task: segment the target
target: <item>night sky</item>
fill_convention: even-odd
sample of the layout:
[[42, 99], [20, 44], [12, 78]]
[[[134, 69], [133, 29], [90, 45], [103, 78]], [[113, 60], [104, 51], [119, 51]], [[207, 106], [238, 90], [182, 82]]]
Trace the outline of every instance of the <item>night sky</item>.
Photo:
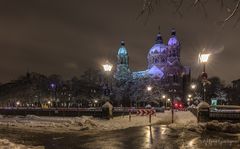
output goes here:
[[145, 70], [147, 63], [147, 53], [154, 43], [159, 25], [165, 44], [170, 36], [171, 28], [175, 28], [182, 45], [181, 52], [181, 60], [182, 64], [191, 66], [193, 77], [201, 73], [201, 67], [198, 63], [197, 59], [199, 51], [204, 48], [209, 49], [214, 53], [210, 59], [207, 70], [210, 76], [218, 76], [227, 82], [240, 78], [239, 58], [240, 54], [240, 23], [234, 27], [235, 18], [224, 26], [224, 28], [220, 26], [218, 22], [224, 19], [228, 15], [219, 6], [214, 5], [215, 1], [207, 4], [207, 17], [201, 7], [193, 8], [187, 4], [182, 8], [183, 16], [176, 14], [173, 6], [166, 2], [162, 2], [158, 9], [151, 15], [146, 23], [146, 16], [136, 19], [142, 7], [142, 0], [64, 0], [2, 0], [0, 3], [0, 57], [1, 61], [0, 66], [0, 82], [4, 83], [10, 80], [15, 79], [20, 75], [25, 74], [27, 70], [42, 73], [47, 75], [52, 74], [59, 74], [63, 76], [67, 79], [73, 76], [80, 76], [83, 71], [90, 67], [99, 68], [104, 61], [108, 59], [115, 64], [117, 51], [120, 45], [120, 40], [125, 40], [130, 58], [130, 64], [131, 70]]

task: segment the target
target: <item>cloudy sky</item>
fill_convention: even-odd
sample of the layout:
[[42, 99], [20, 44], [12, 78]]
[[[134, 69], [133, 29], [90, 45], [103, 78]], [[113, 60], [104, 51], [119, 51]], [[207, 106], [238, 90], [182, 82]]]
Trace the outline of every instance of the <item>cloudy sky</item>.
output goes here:
[[189, 5], [185, 5], [182, 9], [183, 16], [176, 14], [174, 6], [168, 3], [162, 2], [155, 12], [151, 15], [146, 23], [146, 16], [136, 19], [142, 7], [142, 0], [87, 0], [85, 1], [77, 0], [3, 0], [0, 3], [0, 71], [0, 82], [5, 82], [17, 78], [20, 74], [25, 74], [27, 70], [38, 72], [48, 75], [53, 73], [63, 75], [66, 79], [75, 76], [80, 76], [83, 71], [90, 67], [99, 67], [107, 58], [114, 64], [116, 60], [116, 55], [121, 40], [125, 40], [130, 58], [130, 66], [133, 71], [146, 69], [146, 60], [148, 51], [154, 43], [155, 38], [158, 31], [158, 26], [160, 26], [160, 30], [164, 40], [166, 43], [170, 36], [171, 28], [175, 28], [182, 45], [181, 54], [181, 60], [182, 64], [192, 66], [193, 77], [201, 73], [201, 67], [197, 62], [197, 56], [199, 51], [204, 48], [210, 49], [214, 54], [210, 59], [207, 70], [210, 76], [218, 76], [227, 82], [240, 78], [240, 48], [240, 25], [234, 26], [235, 18], [223, 27], [220, 26], [218, 22], [224, 19], [227, 15], [226, 11], [221, 10], [220, 6], [213, 3], [208, 3], [206, 7], [207, 11], [207, 17], [201, 7], [194, 8]]

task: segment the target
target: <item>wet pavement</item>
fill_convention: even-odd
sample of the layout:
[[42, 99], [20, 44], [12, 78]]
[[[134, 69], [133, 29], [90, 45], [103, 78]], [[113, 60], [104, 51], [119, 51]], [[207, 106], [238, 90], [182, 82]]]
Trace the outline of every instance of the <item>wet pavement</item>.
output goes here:
[[84, 131], [76, 133], [58, 133], [25, 131], [21, 130], [6, 128], [0, 128], [0, 139], [7, 139], [14, 143], [35, 146], [43, 146], [47, 149], [136, 149], [148, 148], [159, 149], [164, 149], [191, 148], [195, 149], [199, 148], [216, 149], [224, 148], [231, 149], [236, 149], [240, 148], [240, 135], [234, 135], [212, 132], [206, 132], [202, 134], [190, 131], [186, 129], [172, 129], [167, 127], [167, 125], [156, 125], [154, 126], [148, 126], [131, 128], [120, 130], [97, 132], [92, 132]]

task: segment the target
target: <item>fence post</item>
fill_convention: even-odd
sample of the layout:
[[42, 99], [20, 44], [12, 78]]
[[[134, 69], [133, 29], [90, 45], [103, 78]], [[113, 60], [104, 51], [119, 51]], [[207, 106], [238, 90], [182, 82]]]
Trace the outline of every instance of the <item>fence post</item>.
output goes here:
[[151, 125], [151, 114], [149, 114], [149, 122]]
[[129, 122], [131, 122], [131, 109], [129, 112]]

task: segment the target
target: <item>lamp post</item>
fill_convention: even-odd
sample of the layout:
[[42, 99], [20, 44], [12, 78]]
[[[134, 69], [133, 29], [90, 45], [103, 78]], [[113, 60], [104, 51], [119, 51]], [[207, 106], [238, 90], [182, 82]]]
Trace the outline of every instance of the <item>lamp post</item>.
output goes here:
[[203, 51], [199, 53], [199, 60], [201, 64], [202, 62], [203, 66], [203, 70], [202, 74], [201, 78], [202, 76], [203, 90], [203, 99], [205, 102], [206, 90], [207, 75], [206, 70], [206, 65], [208, 61], [209, 57], [211, 54], [204, 49], [203, 50]]
[[[171, 106], [172, 120], [172, 124], [174, 121], [174, 94], [176, 93], [176, 89], [169, 89], [169, 94], [171, 98], [170, 101], [171, 99]], [[172, 85], [171, 84], [171, 86], [172, 86]]]
[[[152, 90], [152, 86], [149, 85], [149, 87], [148, 85], [146, 89], [147, 91], [149, 94]], [[144, 106], [146, 106], [145, 103], [146, 105], [146, 100], [144, 103]], [[150, 94], [147, 95], [150, 96]], [[149, 96], [148, 98], [150, 98]]]
[[56, 84], [52, 83], [50, 85], [52, 92], [52, 99], [56, 105], [55, 106], [57, 105], [56, 100]]
[[103, 69], [107, 76], [107, 79], [106, 88], [104, 88], [104, 94], [107, 96], [111, 95], [110, 94], [110, 90], [111, 88], [109, 84], [109, 77], [113, 67], [114, 66], [110, 63], [108, 62], [110, 61], [106, 61], [106, 63], [102, 65]]
[[165, 100], [165, 105], [166, 103], [165, 108], [166, 110], [167, 104], [166, 95], [162, 95], [162, 99]]

